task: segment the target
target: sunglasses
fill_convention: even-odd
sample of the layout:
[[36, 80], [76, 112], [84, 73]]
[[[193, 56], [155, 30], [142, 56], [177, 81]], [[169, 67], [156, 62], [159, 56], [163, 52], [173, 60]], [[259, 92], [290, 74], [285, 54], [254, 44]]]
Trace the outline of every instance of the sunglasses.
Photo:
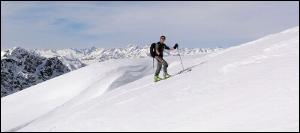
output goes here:
[[165, 40], [167, 38], [159, 38]]

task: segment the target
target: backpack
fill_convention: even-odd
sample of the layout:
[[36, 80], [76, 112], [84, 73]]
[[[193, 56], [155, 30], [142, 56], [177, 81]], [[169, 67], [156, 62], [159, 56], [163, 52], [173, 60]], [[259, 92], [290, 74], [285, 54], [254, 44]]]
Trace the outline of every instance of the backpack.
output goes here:
[[152, 43], [150, 47], [150, 53], [151, 57], [153, 57], [154, 58], [156, 54], [155, 49], [155, 47], [156, 43]]

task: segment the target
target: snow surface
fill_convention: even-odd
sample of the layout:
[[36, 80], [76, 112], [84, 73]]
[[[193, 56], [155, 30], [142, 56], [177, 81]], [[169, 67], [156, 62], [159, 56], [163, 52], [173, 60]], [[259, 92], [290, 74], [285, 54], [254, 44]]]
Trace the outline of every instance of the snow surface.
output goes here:
[[[152, 58], [111, 60], [92, 64], [8, 96], [1, 99], [1, 131], [299, 131], [299, 26], [291, 29], [244, 44], [204, 56], [198, 55], [182, 57], [184, 66], [193, 70], [170, 78], [170, 79], [154, 83], [153, 79]], [[173, 56], [165, 58], [169, 63], [169, 73], [173, 74], [181, 70], [181, 64], [178, 57]]]

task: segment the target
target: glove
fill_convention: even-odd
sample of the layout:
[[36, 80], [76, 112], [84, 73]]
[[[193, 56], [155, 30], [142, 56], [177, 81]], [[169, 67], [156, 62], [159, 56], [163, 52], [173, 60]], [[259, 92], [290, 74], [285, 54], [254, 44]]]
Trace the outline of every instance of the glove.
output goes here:
[[176, 43], [173, 48], [176, 49], [178, 49], [178, 44]]

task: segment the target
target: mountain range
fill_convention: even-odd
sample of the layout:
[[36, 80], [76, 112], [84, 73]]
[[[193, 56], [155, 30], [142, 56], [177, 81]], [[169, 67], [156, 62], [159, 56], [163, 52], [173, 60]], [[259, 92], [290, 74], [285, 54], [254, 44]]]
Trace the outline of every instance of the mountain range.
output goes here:
[[[1, 97], [5, 96], [53, 78], [74, 70], [78, 69], [83, 67], [97, 62], [101, 62], [112, 59], [137, 58], [149, 58], [149, 45], [142, 46], [134, 45], [129, 45], [124, 48], [98, 48], [94, 47], [81, 49], [72, 48], [66, 49], [25, 49], [20, 47], [16, 47], [8, 49], [1, 51]], [[177, 51], [165, 52], [164, 54], [167, 56], [177, 56], [179, 51], [182, 56], [195, 55], [203, 55], [209, 53], [218, 51], [223, 48], [182, 48]]]

